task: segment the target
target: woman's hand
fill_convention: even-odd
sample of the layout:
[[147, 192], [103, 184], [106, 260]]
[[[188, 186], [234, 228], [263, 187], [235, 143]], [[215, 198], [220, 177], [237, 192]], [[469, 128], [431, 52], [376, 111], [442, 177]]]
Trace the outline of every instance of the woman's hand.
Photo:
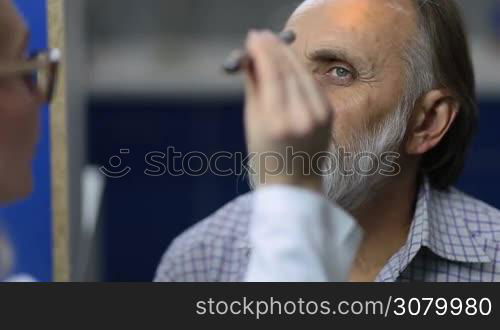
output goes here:
[[254, 156], [254, 163], [259, 185], [284, 184], [299, 186], [321, 192], [322, 186], [319, 159], [314, 156], [329, 149], [333, 119], [333, 110], [312, 75], [300, 61], [290, 47], [286, 45], [276, 36], [270, 32], [250, 32], [247, 41], [247, 47], [251, 60], [245, 69], [246, 73], [246, 95], [245, 118], [247, 141], [250, 154]]

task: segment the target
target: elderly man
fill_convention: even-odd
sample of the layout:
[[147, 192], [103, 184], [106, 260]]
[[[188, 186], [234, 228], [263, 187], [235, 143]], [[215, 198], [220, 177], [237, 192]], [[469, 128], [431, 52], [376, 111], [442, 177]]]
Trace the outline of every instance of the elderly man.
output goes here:
[[[351, 281], [500, 281], [500, 212], [452, 188], [461, 171], [477, 120], [474, 75], [462, 20], [455, 3], [449, 0], [310, 0], [304, 2], [291, 17], [285, 29], [295, 31], [298, 38], [290, 49], [268, 32], [250, 32], [246, 46], [252, 60], [246, 69], [246, 127], [249, 150], [259, 156], [271, 152], [284, 155], [285, 164], [270, 157], [259, 157], [253, 164], [257, 189], [254, 193], [237, 199], [178, 238], [167, 251], [157, 271], [156, 281], [243, 281], [254, 251], [252, 239], [252, 223], [279, 221], [283, 229], [290, 220], [310, 223], [309, 246], [314, 246], [314, 236], [323, 247], [329, 233], [336, 234], [327, 221], [346, 217], [334, 205], [340, 206], [351, 214], [363, 229], [364, 235], [358, 249], [356, 244], [337, 245], [343, 251], [321, 248], [316, 250], [322, 259], [340, 260], [339, 253], [356, 254], [346, 278]], [[318, 164], [299, 161], [287, 154], [288, 147], [310, 156], [326, 151], [330, 154], [321, 164], [322, 170], [337, 161], [337, 170], [322, 174], [309, 170]], [[379, 170], [369, 175], [361, 169], [377, 161]], [[269, 175], [272, 170], [293, 167], [293, 172]], [[335, 263], [326, 262], [311, 267], [334, 267]], [[377, 156], [366, 162], [366, 154]]]

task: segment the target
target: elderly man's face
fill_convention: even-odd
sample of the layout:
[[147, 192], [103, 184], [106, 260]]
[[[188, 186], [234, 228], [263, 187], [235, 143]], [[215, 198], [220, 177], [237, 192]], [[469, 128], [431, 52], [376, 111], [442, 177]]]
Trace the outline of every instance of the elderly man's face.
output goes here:
[[[403, 56], [411, 38], [415, 36], [417, 29], [415, 13], [409, 0], [310, 0], [304, 2], [292, 16], [285, 29], [293, 29], [299, 36], [293, 48], [318, 81], [329, 99], [335, 111], [333, 130], [332, 158], [328, 169], [329, 173], [325, 178], [325, 186], [330, 198], [348, 210], [354, 210], [376, 194], [377, 188], [390, 179], [380, 174], [365, 175], [356, 169], [371, 167], [369, 163], [359, 162], [360, 158], [355, 157], [368, 152], [381, 160], [383, 153], [401, 151], [407, 124], [406, 113], [402, 99], [405, 94], [406, 72], [406, 63]], [[350, 155], [340, 152], [341, 148]]]
[[322, 85], [335, 110], [334, 136], [340, 144], [347, 144], [352, 135], [371, 128], [397, 109], [405, 86], [405, 63], [403, 57], [404, 48], [416, 29], [415, 16], [410, 0], [310, 0], [303, 3], [292, 16], [286, 28], [297, 32], [298, 36], [294, 49]]

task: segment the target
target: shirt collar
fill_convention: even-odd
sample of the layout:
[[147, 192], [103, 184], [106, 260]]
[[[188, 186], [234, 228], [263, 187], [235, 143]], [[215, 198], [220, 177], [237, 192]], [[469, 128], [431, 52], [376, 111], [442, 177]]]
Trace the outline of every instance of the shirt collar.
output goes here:
[[[470, 263], [490, 263], [491, 259], [484, 250], [484, 243], [469, 230], [462, 210], [464, 206], [460, 199], [460, 194], [455, 190], [439, 191], [432, 188], [429, 180], [425, 178], [420, 187], [413, 220], [408, 237], [407, 243], [391, 258], [378, 277], [378, 281], [396, 280], [400, 273], [404, 271], [422, 248], [426, 247], [439, 257], [455, 262]], [[473, 221], [472, 218], [466, 221]]]
[[421, 192], [422, 205], [420, 212], [416, 212], [416, 216], [421, 215], [426, 226], [427, 230], [424, 234], [424, 246], [428, 247], [432, 252], [441, 257], [452, 261], [468, 263], [488, 263], [492, 262], [491, 258], [487, 255], [484, 249], [485, 242], [478, 238], [469, 229], [468, 222], [479, 220], [468, 217], [466, 220], [464, 210], [465, 202], [461, 193], [452, 188], [447, 191], [439, 191], [432, 188], [428, 180], [426, 179]]

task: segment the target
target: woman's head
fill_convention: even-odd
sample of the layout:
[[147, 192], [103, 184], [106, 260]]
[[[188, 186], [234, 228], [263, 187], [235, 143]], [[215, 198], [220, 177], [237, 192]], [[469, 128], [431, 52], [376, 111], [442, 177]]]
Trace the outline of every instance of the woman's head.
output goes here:
[[29, 31], [23, 19], [10, 0], [0, 0], [0, 203], [7, 203], [27, 196], [32, 190], [32, 164], [39, 132], [39, 109], [43, 102], [43, 95], [37, 88], [33, 88], [33, 83], [22, 74], [1, 74], [3, 69], [4, 73], [17, 64], [26, 60]]

